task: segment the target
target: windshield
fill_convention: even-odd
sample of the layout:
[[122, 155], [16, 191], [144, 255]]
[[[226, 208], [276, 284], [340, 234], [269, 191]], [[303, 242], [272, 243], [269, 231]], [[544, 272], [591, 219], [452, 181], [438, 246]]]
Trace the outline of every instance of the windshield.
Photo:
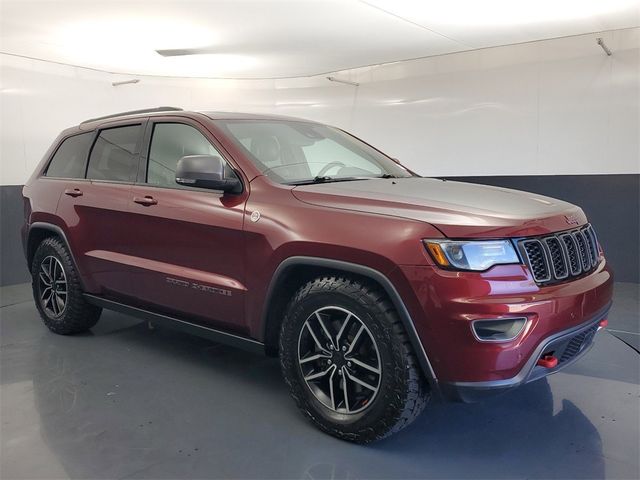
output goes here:
[[227, 135], [236, 142], [264, 175], [279, 183], [296, 184], [365, 179], [375, 178], [410, 177], [414, 175], [396, 162], [354, 137], [338, 129], [328, 126], [304, 122], [272, 120], [219, 120], [215, 123], [225, 131]]

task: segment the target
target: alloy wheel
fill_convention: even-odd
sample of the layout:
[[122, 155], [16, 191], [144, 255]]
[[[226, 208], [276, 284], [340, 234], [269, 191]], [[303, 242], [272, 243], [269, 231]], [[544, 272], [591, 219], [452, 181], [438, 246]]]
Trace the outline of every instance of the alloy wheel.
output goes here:
[[372, 403], [380, 387], [382, 368], [379, 351], [373, 336], [365, 324], [352, 312], [338, 306], [327, 306], [314, 311], [306, 320], [300, 332], [298, 343], [298, 360], [302, 375], [308, 387], [317, 400], [332, 411], [342, 414], [355, 414], [363, 411]]
[[66, 308], [68, 292], [66, 276], [61, 262], [55, 256], [47, 256], [41, 263], [38, 278], [38, 282], [41, 306], [49, 315], [55, 318], [60, 317], [64, 312]]

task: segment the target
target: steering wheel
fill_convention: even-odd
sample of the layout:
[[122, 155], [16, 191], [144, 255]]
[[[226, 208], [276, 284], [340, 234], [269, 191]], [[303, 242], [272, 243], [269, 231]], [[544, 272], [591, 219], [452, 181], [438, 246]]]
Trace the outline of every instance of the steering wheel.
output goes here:
[[345, 163], [338, 161], [333, 161], [324, 166], [318, 173], [317, 176], [320, 177], [324, 176], [331, 168], [338, 167], [345, 167]]

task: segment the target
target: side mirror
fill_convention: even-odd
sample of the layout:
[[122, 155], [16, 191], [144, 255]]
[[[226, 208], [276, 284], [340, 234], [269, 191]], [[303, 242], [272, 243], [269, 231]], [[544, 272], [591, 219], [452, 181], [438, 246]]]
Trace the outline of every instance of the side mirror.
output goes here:
[[178, 161], [175, 174], [175, 180], [178, 184], [187, 186], [210, 189], [219, 190], [226, 192], [239, 193], [242, 187], [240, 180], [235, 177], [225, 177], [225, 173], [224, 162], [220, 157], [208, 155], [191, 155], [183, 157]]

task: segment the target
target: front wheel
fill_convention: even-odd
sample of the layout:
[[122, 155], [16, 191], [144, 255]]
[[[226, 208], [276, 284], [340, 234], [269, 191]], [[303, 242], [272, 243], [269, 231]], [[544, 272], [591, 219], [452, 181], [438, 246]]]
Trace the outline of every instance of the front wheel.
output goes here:
[[345, 277], [323, 277], [309, 282], [298, 291], [289, 305], [280, 336], [280, 357], [283, 373], [293, 398], [306, 416], [322, 430], [339, 438], [359, 443], [366, 443], [383, 438], [400, 430], [412, 422], [423, 409], [429, 397], [428, 388], [419, 370], [406, 333], [395, 311], [384, 293], [373, 287]]

